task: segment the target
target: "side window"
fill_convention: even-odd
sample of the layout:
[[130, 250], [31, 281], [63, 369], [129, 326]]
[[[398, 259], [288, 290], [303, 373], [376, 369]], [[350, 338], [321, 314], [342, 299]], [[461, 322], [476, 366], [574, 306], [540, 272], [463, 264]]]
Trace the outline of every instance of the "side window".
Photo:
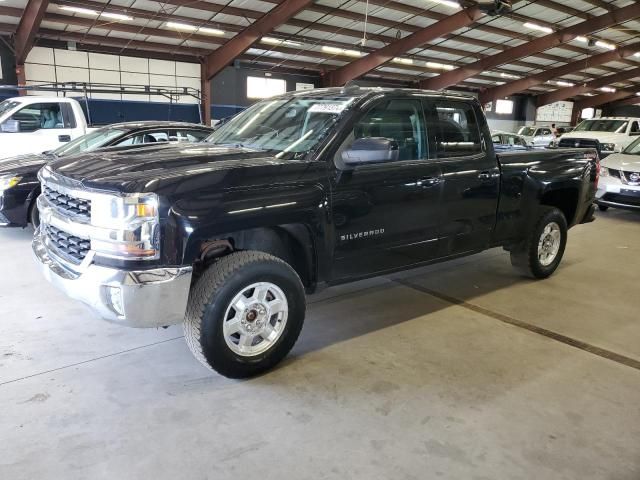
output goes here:
[[118, 146], [136, 145], [143, 144], [163, 142], [169, 142], [169, 137], [167, 131], [153, 131], [149, 132], [144, 132], [133, 135], [124, 139], [116, 144]]
[[435, 152], [438, 158], [445, 158], [474, 155], [482, 153], [482, 145], [479, 125], [472, 104], [467, 102], [457, 101], [435, 100], [429, 110], [429, 121], [427, 127], [431, 141], [432, 132], [435, 136]]
[[501, 138], [499, 134], [494, 134], [492, 137], [492, 141], [497, 144], [501, 144]]
[[543, 136], [551, 135], [551, 130], [549, 129], [545, 128], [540, 130], [542, 131], [539, 134]]
[[517, 145], [523, 146], [527, 146], [525, 139], [524, 139], [520, 137], [516, 137], [517, 139]]
[[631, 126], [630, 133], [639, 133], [640, 131], [639, 125], [637, 121], [634, 121]]
[[414, 160], [427, 158], [427, 148], [425, 134], [425, 124], [420, 101], [408, 99], [388, 99], [374, 106], [355, 124], [352, 134], [346, 143], [351, 144], [354, 140], [364, 138], [384, 138], [395, 141], [398, 146], [399, 153], [398, 160]]
[[170, 141], [187, 142], [198, 142], [203, 140], [211, 133], [206, 131], [200, 130], [171, 130], [170, 133]]
[[18, 122], [20, 132], [31, 132], [42, 129], [49, 129], [64, 128], [64, 123], [61, 104], [57, 103], [40, 103], [27, 105], [12, 115], [11, 119]]

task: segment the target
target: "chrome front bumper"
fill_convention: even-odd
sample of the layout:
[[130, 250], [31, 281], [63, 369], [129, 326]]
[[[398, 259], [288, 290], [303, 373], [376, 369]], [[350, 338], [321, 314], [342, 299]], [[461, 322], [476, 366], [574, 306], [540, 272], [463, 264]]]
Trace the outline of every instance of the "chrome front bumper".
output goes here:
[[36, 231], [32, 245], [34, 255], [46, 279], [69, 296], [84, 303], [105, 320], [127, 326], [144, 328], [165, 326], [179, 323], [183, 320], [189, 295], [192, 273], [192, 267], [164, 268], [135, 271], [118, 270], [91, 264], [79, 272], [69, 269], [46, 248], [39, 231]]

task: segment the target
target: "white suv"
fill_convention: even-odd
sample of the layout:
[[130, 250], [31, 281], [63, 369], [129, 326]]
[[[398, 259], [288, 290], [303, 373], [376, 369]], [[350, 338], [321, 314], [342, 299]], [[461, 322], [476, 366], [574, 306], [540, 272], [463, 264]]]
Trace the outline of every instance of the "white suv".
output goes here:
[[524, 137], [528, 145], [539, 148], [548, 147], [555, 138], [549, 126], [542, 126], [534, 125], [532, 126], [524, 126], [519, 129], [518, 135]]
[[601, 173], [595, 200], [601, 211], [611, 207], [640, 210], [640, 138], [638, 138], [620, 153], [614, 154], [601, 161]]
[[626, 117], [605, 117], [601, 118], [585, 120], [578, 125], [572, 132], [562, 135], [561, 140], [561, 146], [568, 146], [566, 140], [571, 139], [581, 139], [598, 140], [601, 147], [601, 153], [603, 157], [615, 153], [619, 153], [640, 136], [640, 118]]

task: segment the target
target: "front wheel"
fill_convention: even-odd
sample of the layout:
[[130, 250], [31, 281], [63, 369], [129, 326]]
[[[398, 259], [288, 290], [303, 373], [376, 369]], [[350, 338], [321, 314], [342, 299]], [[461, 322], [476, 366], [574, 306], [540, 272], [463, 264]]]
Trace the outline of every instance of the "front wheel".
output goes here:
[[599, 203], [598, 208], [599, 210], [603, 212], [608, 210], [609, 208], [609, 206], [604, 205], [600, 205]]
[[296, 342], [302, 327], [305, 315], [305, 297], [303, 285], [294, 269], [282, 260], [269, 254], [253, 251], [234, 252], [218, 260], [207, 269], [192, 288], [185, 318], [184, 331], [188, 345], [194, 355], [203, 365], [231, 378], [243, 378], [261, 373], [273, 367], [285, 357]]
[[552, 207], [544, 207], [535, 224], [520, 248], [511, 251], [511, 264], [526, 275], [539, 279], [546, 278], [553, 274], [562, 260], [567, 240], [567, 223], [564, 215], [559, 209]]

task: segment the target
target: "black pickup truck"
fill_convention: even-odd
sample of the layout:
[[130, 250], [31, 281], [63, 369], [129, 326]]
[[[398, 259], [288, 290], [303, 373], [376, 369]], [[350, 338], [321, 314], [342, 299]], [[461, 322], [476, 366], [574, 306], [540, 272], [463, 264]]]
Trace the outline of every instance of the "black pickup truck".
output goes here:
[[496, 154], [482, 109], [475, 99], [459, 95], [415, 90], [346, 87], [286, 94], [257, 103], [218, 129], [205, 143], [125, 152], [102, 152], [52, 162], [39, 173], [43, 191], [37, 202], [42, 223], [33, 240], [33, 251], [46, 277], [69, 295], [84, 302], [105, 319], [130, 326], [155, 327], [184, 322], [185, 337], [194, 355], [205, 365], [229, 377], [248, 377], [272, 367], [290, 351], [301, 330], [305, 313], [305, 296], [318, 288], [473, 254], [496, 246], [510, 250], [513, 265], [537, 279], [553, 274], [563, 255], [569, 227], [592, 220], [599, 167], [597, 152], [585, 148]]

